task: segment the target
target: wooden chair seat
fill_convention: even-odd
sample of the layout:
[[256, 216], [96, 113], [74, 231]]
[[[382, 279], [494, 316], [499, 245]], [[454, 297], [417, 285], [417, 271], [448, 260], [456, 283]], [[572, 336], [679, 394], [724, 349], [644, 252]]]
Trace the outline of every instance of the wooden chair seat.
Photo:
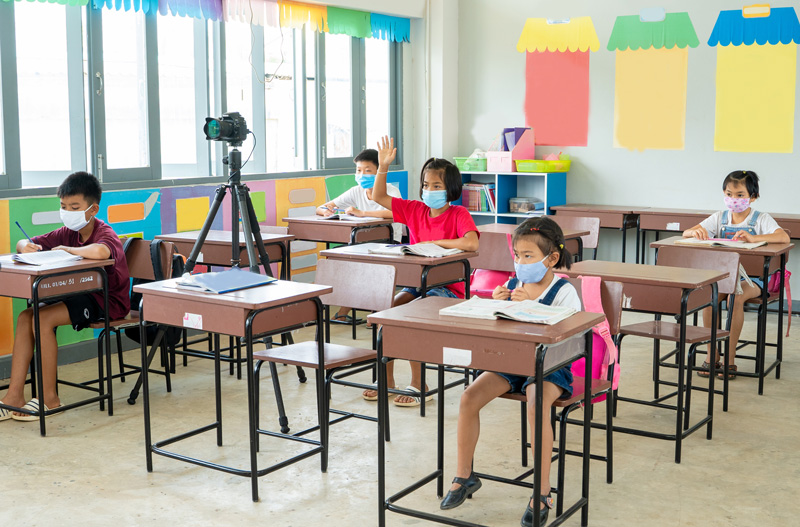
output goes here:
[[[139, 322], [139, 311], [131, 311], [126, 317], [119, 319], [109, 321], [109, 328], [120, 328], [138, 326]], [[90, 329], [97, 329], [101, 330], [105, 327], [103, 321], [99, 322], [96, 322], [89, 325]]]
[[[291, 345], [271, 348], [253, 353], [253, 358], [257, 360], [281, 363], [316, 369], [318, 365], [318, 350], [316, 341], [308, 341]], [[327, 370], [347, 366], [376, 359], [377, 355], [376, 350], [326, 343], [324, 347], [325, 364], [323, 369]]]
[[[675, 342], [679, 342], [680, 338], [680, 326], [678, 323], [663, 321], [649, 321], [628, 325], [621, 328], [620, 332], [625, 335], [629, 335]], [[686, 326], [686, 344], [695, 344], [709, 341], [711, 337], [711, 329], [698, 326]], [[716, 335], [718, 339], [726, 338], [730, 333], [724, 330], [718, 329]]]
[[[559, 408], [564, 408], [581, 401], [584, 395], [584, 377], [573, 377], [572, 387], [573, 395], [569, 398], [559, 399], [554, 402], [553, 406]], [[611, 381], [604, 379], [592, 379], [592, 385], [591, 389], [593, 397], [611, 389]], [[510, 394], [502, 394], [501, 398], [525, 402], [527, 402], [526, 395], [517, 393]]]

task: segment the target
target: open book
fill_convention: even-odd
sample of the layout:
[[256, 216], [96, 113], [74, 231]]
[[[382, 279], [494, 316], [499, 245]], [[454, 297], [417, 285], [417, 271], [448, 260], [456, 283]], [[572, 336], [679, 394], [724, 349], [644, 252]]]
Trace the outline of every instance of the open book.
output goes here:
[[224, 271], [190, 275], [186, 275], [176, 281], [177, 288], [181, 289], [220, 294], [249, 288], [270, 283], [276, 281], [276, 278], [247, 271], [235, 269]]
[[467, 301], [444, 308], [439, 311], [439, 315], [485, 319], [489, 320], [503, 318], [524, 322], [552, 325], [576, 313], [576, 309], [566, 306], [548, 306], [533, 300], [526, 300], [518, 302], [513, 302], [505, 300], [496, 300], [473, 297]]
[[700, 246], [737, 248], [750, 249], [756, 248], [767, 244], [767, 241], [753, 242], [745, 242], [740, 240], [736, 240], [717, 238], [710, 238], [707, 240], [702, 240], [694, 238], [683, 238], [675, 241], [676, 244]]
[[372, 254], [379, 254], [401, 256], [408, 254], [426, 257], [441, 257], [454, 255], [463, 252], [461, 249], [445, 249], [433, 243], [420, 243], [412, 245], [388, 245], [372, 244], [367, 251]]
[[75, 261], [83, 259], [82, 256], [72, 254], [60, 249], [58, 250], [53, 250], [28, 253], [18, 253], [13, 255], [13, 260], [17, 262], [25, 263], [33, 265], [47, 265], [63, 263]]
[[382, 218], [374, 217], [367, 217], [369, 216], [362, 217], [340, 213], [341, 214], [335, 214], [328, 216], [321, 216], [320, 219], [325, 220], [337, 220], [356, 221], [360, 221], [379, 220]]

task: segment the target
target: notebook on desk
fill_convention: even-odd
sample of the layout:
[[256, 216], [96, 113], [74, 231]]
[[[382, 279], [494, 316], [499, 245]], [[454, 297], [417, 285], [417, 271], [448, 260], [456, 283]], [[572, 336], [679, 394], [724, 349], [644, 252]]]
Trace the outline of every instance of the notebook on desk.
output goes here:
[[361, 217], [352, 215], [344, 214], [333, 214], [329, 216], [320, 216], [320, 219], [325, 220], [334, 220], [357, 221], [364, 221], [381, 220], [381, 218], [375, 217], [367, 217], [369, 216]]
[[747, 249], [751, 249], [766, 245], [767, 245], [767, 241], [751, 242], [747, 242], [736, 240], [717, 238], [710, 238], [707, 240], [702, 240], [695, 238], [683, 238], [675, 241], [676, 244], [697, 246], [718, 247], [738, 248]]
[[61, 249], [57, 250], [41, 251], [29, 253], [17, 253], [12, 256], [13, 261], [33, 265], [48, 265], [71, 262], [83, 259], [83, 257], [69, 253]]
[[461, 249], [447, 249], [439, 246], [433, 243], [421, 243], [412, 245], [390, 245], [372, 244], [367, 251], [372, 254], [380, 254], [396, 256], [413, 255], [427, 257], [441, 257], [454, 255], [463, 252]]
[[214, 272], [191, 275], [186, 275], [176, 281], [177, 288], [181, 289], [218, 294], [223, 294], [229, 292], [250, 288], [271, 283], [277, 280], [276, 278], [234, 268], [234, 269], [218, 272]]
[[576, 309], [566, 306], [549, 306], [533, 300], [526, 300], [518, 302], [510, 302], [506, 300], [494, 300], [474, 297], [466, 301], [442, 309], [438, 312], [441, 315], [491, 320], [501, 318], [524, 322], [545, 324], [550, 325], [555, 324], [575, 313]]

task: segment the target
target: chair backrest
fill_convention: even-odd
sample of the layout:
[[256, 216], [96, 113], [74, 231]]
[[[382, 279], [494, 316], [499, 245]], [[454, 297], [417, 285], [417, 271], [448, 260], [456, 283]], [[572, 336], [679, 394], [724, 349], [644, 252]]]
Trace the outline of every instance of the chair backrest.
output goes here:
[[[601, 300], [604, 313], [608, 322], [611, 335], [617, 335], [621, 324], [623, 293], [623, 284], [619, 282], [609, 281], [602, 280], [601, 283]], [[582, 280], [579, 278], [564, 278], [574, 286], [583, 304]]]
[[[131, 278], [145, 280], [155, 280], [155, 275], [151, 258], [150, 250], [151, 240], [131, 239], [126, 250], [125, 254], [130, 276]], [[171, 278], [172, 272], [172, 258], [175, 251], [173, 243], [162, 240], [159, 245], [159, 249], [161, 257], [162, 273], [165, 278]]]
[[322, 302], [328, 305], [344, 306], [365, 311], [380, 311], [391, 308], [394, 297], [396, 281], [396, 270], [393, 266], [349, 261], [324, 259], [317, 262], [315, 284], [333, 286], [333, 292], [321, 297]]
[[582, 236], [583, 248], [588, 249], [596, 249], [598, 245], [600, 223], [600, 219], [595, 217], [582, 217], [574, 216], [554, 215], [549, 217], [555, 221], [562, 229], [569, 229], [577, 231], [589, 231], [589, 235]]
[[474, 269], [483, 269], [496, 271], [515, 272], [514, 260], [509, 249], [508, 237], [505, 233], [487, 232], [481, 233], [479, 252], [478, 256], [469, 259], [470, 266]]
[[739, 277], [739, 265], [740, 257], [738, 253], [730, 251], [720, 251], [712, 249], [703, 249], [691, 247], [667, 246], [659, 248], [656, 265], [686, 268], [715, 270], [728, 272], [729, 276], [718, 283], [718, 293], [723, 294], [731, 294], [735, 292]]

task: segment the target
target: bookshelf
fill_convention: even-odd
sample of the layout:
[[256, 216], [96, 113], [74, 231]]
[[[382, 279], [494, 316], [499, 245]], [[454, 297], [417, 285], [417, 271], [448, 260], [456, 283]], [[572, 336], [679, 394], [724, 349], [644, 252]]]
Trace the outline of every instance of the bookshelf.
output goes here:
[[[531, 197], [541, 199], [544, 203], [544, 208], [540, 214], [549, 214], [551, 207], [566, 204], [566, 172], [552, 173], [535, 173], [517, 172], [501, 173], [479, 172], [462, 172], [462, 183], [475, 182], [484, 184], [495, 183], [496, 212], [470, 212], [477, 224], [494, 223], [516, 224], [533, 215], [509, 212], [509, 199], [516, 197]], [[460, 200], [454, 204], [462, 204]]]

